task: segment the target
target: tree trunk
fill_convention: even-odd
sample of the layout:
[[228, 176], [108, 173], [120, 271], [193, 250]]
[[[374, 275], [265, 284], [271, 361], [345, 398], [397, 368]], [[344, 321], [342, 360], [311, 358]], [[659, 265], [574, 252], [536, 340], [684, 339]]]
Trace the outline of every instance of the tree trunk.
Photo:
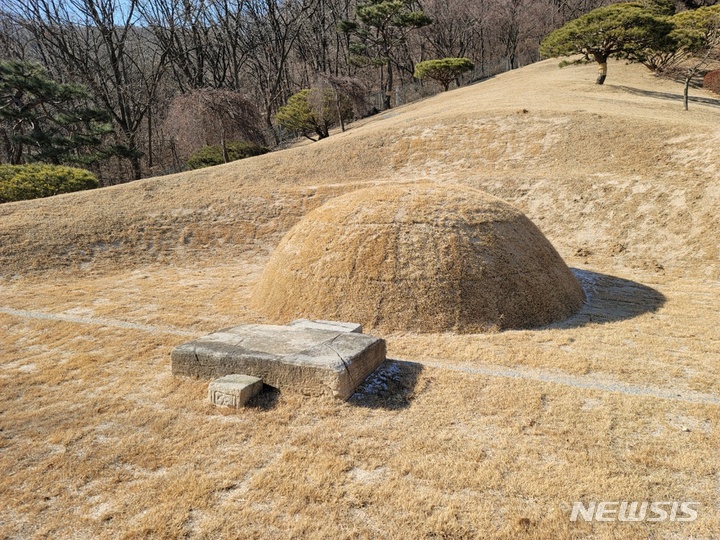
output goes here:
[[391, 108], [391, 101], [393, 86], [393, 74], [392, 63], [389, 58], [389, 53], [387, 56], [387, 76], [384, 95], [383, 97], [384, 101], [384, 108], [387, 110]]
[[607, 60], [598, 61], [599, 64], [598, 69], [598, 76], [595, 84], [601, 85], [604, 83], [607, 75]]
[[14, 144], [10, 139], [9, 135], [5, 129], [1, 131], [4, 144], [5, 150], [8, 160], [11, 165], [16, 165], [21, 164], [22, 158], [22, 144]]
[[183, 169], [183, 165], [180, 160], [178, 154], [177, 149], [177, 145], [173, 139], [170, 143], [170, 148], [173, 161], [173, 165], [175, 172], [179, 172]]
[[225, 132], [224, 127], [221, 131], [220, 135], [221, 139], [221, 145], [223, 161], [224, 163], [228, 163], [230, 161], [226, 143]]
[[335, 99], [336, 107], [338, 115], [338, 120], [341, 128], [341, 132], [345, 132], [345, 125], [341, 105], [341, 98], [337, 88], [333, 87], [335, 94]]
[[684, 90], [684, 110], [688, 111], [689, 107], [689, 88], [692, 77], [692, 75], [688, 74], [685, 79]]
[[[136, 153], [131, 158], [131, 163], [133, 174], [133, 179], [138, 180], [142, 178], [142, 172], [140, 158]], [[133, 144], [132, 148], [135, 149], [135, 147]]]
[[152, 115], [152, 111], [150, 107], [148, 107], [147, 118], [148, 140], [148, 169], [151, 171], [154, 165], [153, 160], [153, 132]]

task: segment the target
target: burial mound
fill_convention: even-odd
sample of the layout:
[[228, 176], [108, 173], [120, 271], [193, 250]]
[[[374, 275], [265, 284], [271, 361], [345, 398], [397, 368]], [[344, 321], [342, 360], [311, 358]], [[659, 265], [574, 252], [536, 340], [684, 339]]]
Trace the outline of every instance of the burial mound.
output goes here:
[[466, 333], [539, 326], [566, 318], [578, 310], [586, 298], [580, 284], [544, 235], [519, 209], [482, 191], [462, 186], [425, 182], [383, 185], [356, 191], [333, 199], [308, 214], [286, 234], [273, 253], [253, 293], [253, 305], [275, 323], [299, 318], [359, 321], [364, 326], [385, 331], [441, 332], [450, 331]]

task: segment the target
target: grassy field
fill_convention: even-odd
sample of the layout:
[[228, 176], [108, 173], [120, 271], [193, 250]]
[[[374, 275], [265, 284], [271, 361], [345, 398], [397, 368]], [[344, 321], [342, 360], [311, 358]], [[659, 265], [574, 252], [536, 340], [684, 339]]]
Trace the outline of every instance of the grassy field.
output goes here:
[[[720, 209], [720, 97], [694, 90], [689, 112], [682, 111], [681, 86], [656, 78], [640, 67], [613, 63], [605, 86], [594, 85], [594, 66], [559, 68], [549, 60], [371, 118], [325, 140], [223, 166], [87, 192], [0, 206], [0, 538], [278, 538], [719, 539], [720, 533]], [[542, 329], [479, 334], [385, 334], [390, 361], [348, 403], [267, 391], [247, 409], [231, 413], [211, 407], [206, 400], [207, 382], [171, 377], [169, 353], [174, 346], [219, 328], [264, 319], [251, 308], [250, 294], [280, 237], [307, 212], [333, 197], [372, 184], [430, 179], [474, 186], [515, 204], [539, 226], [583, 283], [589, 300], [575, 317]], [[569, 521], [574, 501], [697, 501], [697, 521], [626, 522]]]

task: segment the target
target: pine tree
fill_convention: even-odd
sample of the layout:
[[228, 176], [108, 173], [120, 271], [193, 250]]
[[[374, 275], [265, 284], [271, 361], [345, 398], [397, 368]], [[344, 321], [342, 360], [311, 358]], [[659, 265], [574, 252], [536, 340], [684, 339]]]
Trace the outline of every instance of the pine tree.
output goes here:
[[621, 3], [596, 9], [568, 23], [561, 28], [549, 34], [541, 43], [540, 52], [544, 57], [582, 55], [584, 60], [594, 60], [599, 64], [597, 84], [603, 84], [607, 74], [607, 60], [612, 57], [624, 58], [634, 61], [639, 61], [640, 57], [646, 50], [660, 47], [674, 27], [667, 17], [661, 16], [637, 3]]
[[286, 130], [291, 133], [304, 136], [309, 139], [315, 141], [328, 137], [330, 128], [343, 121], [350, 119], [354, 113], [351, 100], [342, 94], [338, 94], [330, 88], [321, 86], [302, 90], [290, 97], [285, 105], [281, 107], [275, 117], [276, 122]]
[[28, 162], [43, 162], [51, 164], [72, 163], [91, 164], [108, 155], [100, 149], [104, 135], [112, 133], [109, 114], [90, 106], [88, 93], [83, 86], [57, 82], [49, 78], [45, 70], [38, 64], [15, 61], [0, 62], [0, 138], [3, 142], [5, 159], [11, 164], [20, 164]]
[[384, 94], [384, 109], [390, 108], [392, 91], [394, 87], [393, 68], [395, 49], [405, 41], [409, 32], [426, 26], [434, 21], [421, 10], [416, 9], [411, 0], [369, 0], [356, 8], [357, 21], [344, 21], [340, 26], [340, 30], [355, 37], [355, 41], [351, 44], [352, 60], [361, 65], [373, 65], [385, 68], [384, 73], [381, 69], [381, 84]]
[[474, 65], [468, 58], [442, 58], [444, 59], [431, 60], [420, 62], [416, 65], [414, 76], [419, 79], [428, 78], [434, 80], [443, 86], [444, 90], [447, 91], [451, 82], [463, 74], [474, 69]]

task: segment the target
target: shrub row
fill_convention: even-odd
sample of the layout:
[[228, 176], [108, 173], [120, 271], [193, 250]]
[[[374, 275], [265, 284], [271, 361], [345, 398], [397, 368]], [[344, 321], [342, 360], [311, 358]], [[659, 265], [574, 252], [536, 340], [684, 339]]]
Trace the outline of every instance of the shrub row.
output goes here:
[[[222, 148], [220, 145], [202, 147], [194, 152], [188, 160], [188, 166], [192, 169], [196, 169], [223, 164], [224, 162]], [[235, 141], [226, 143], [226, 147], [228, 155], [228, 161], [233, 161], [267, 153], [270, 149], [245, 141]]]
[[99, 187], [99, 183], [96, 177], [87, 170], [63, 166], [36, 164], [29, 165], [0, 165], [0, 203], [40, 198], [59, 194], [91, 189]]

